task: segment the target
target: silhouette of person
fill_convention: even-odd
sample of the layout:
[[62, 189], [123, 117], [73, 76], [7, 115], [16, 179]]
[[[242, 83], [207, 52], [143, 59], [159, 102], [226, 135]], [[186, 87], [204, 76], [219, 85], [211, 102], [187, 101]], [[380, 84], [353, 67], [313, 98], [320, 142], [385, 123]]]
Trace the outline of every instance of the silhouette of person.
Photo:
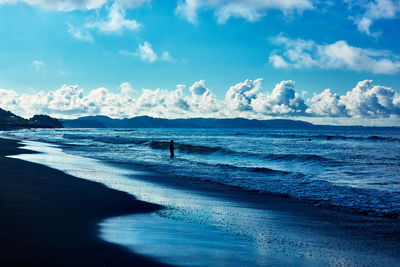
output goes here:
[[170, 142], [170, 157], [173, 158], [174, 156], [174, 142], [172, 139]]

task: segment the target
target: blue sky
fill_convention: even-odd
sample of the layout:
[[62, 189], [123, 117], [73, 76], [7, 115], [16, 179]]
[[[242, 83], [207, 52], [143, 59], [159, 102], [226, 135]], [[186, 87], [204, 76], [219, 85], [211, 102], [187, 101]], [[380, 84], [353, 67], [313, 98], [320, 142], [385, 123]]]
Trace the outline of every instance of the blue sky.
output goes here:
[[[3, 93], [0, 106], [26, 116], [39, 112], [62, 117], [76, 117], [82, 115], [104, 114], [115, 117], [126, 117], [138, 115], [151, 115], [161, 117], [238, 117], [260, 118], [279, 117], [296, 117], [319, 122], [329, 118], [330, 122], [374, 124], [384, 118], [386, 124], [399, 124], [400, 104], [400, 36], [400, 1], [380, 0], [365, 1], [269, 0], [188, 0], [184, 1], [138, 0], [109, 1], [105, 0], [0, 0], [0, 87]], [[359, 82], [374, 80], [363, 87]], [[152, 94], [145, 95], [142, 89], [148, 89]], [[299, 98], [305, 104], [294, 105]], [[330, 87], [330, 94], [321, 94]], [[90, 93], [97, 101], [88, 98]], [[229, 113], [222, 107], [230, 107]]]

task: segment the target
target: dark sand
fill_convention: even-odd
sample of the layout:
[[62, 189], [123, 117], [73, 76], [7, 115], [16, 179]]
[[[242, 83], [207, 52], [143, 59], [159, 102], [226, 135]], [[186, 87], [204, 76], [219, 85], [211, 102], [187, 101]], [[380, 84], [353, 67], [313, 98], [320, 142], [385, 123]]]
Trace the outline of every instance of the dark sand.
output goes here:
[[160, 206], [140, 201], [125, 193], [110, 189], [100, 184], [73, 177], [59, 171], [40, 165], [4, 156], [31, 152], [21, 149], [17, 141], [0, 139], [0, 266], [160, 266], [162, 265], [142, 256], [136, 255], [121, 247], [101, 240], [98, 236], [98, 223], [106, 218], [133, 213], [151, 212], [160, 209]]

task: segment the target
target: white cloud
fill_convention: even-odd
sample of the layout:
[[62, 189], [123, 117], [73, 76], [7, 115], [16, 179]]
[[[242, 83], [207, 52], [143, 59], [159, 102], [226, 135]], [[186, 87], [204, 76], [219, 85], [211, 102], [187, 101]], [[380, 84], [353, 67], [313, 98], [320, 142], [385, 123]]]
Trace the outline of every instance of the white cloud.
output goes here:
[[[54, 10], [66, 12], [76, 10], [88, 10], [97, 9], [102, 7], [106, 4], [112, 1], [108, 0], [0, 0], [0, 4], [8, 4], [23, 3], [43, 9]], [[130, 8], [137, 7], [152, 0], [117, 0], [113, 2], [115, 2]]]
[[332, 93], [330, 89], [325, 89], [324, 91], [318, 94], [314, 94], [308, 101], [309, 103], [309, 107], [306, 111], [308, 114], [327, 117], [346, 117], [347, 115], [346, 106], [338, 101], [340, 101], [340, 96], [335, 93]]
[[281, 10], [285, 13], [296, 11], [301, 12], [305, 10], [314, 8], [310, 0], [271, 0], [267, 1], [257, 0], [249, 0], [245, 1], [235, 0], [184, 0], [179, 3], [176, 9], [176, 13], [183, 16], [191, 23], [197, 23], [198, 10], [213, 10], [219, 24], [220, 23], [224, 23], [232, 17], [237, 18], [242, 18], [248, 21], [256, 21], [265, 16], [267, 11], [273, 9]]
[[202, 116], [208, 117], [212, 114], [220, 111], [222, 107], [220, 102], [216, 98], [214, 94], [205, 86], [205, 80], [201, 80], [194, 83], [189, 89], [191, 93], [191, 97], [188, 101], [188, 103], [191, 103], [192, 110], [196, 113], [201, 114], [209, 114]]
[[151, 44], [146, 41], [143, 45], [139, 45], [139, 48], [137, 52], [136, 51], [136, 56], [141, 58], [144, 61], [150, 63], [157, 61], [158, 57], [156, 53], [153, 50], [151, 46]]
[[139, 58], [145, 62], [149, 63], [153, 63], [157, 61], [174, 61], [169, 52], [165, 51], [160, 56], [153, 50], [151, 45], [149, 42], [145, 41], [143, 44], [139, 44], [138, 48], [135, 52], [131, 52], [126, 50], [122, 50], [119, 52], [121, 55], [138, 57]]
[[248, 111], [252, 110], [251, 102], [257, 95], [262, 85], [262, 79], [257, 79], [253, 81], [251, 80], [246, 80], [243, 82], [230, 87], [225, 96], [225, 102], [231, 110], [244, 111]]
[[259, 94], [256, 98], [252, 100], [251, 104], [253, 109], [257, 112], [262, 114], [271, 115], [302, 115], [307, 107], [305, 105], [303, 100], [298, 93], [296, 93], [294, 89], [295, 85], [294, 81], [289, 80], [287, 81], [283, 81], [277, 84], [274, 88], [271, 93], [264, 93]]
[[67, 118], [99, 114], [117, 118], [145, 115], [168, 118], [213, 117], [217, 118], [236, 117], [263, 119], [274, 117], [295, 118], [316, 121], [321, 123], [346, 121], [353, 124], [358, 121], [368, 125], [368, 120], [377, 123], [387, 122], [400, 124], [400, 96], [391, 88], [374, 84], [369, 80], [360, 81], [356, 86], [343, 95], [339, 95], [328, 89], [313, 95], [310, 99], [304, 100], [295, 90], [295, 82], [289, 80], [280, 82], [270, 91], [262, 92], [262, 79], [247, 80], [230, 87], [224, 100], [217, 99], [211, 90], [207, 88], [203, 80], [196, 82], [186, 90], [184, 85], [177, 85], [175, 90], [155, 89], [143, 89], [139, 92], [133, 89], [131, 85], [127, 82], [120, 85], [118, 92], [114, 93], [103, 87], [98, 88], [87, 92], [75, 85], [71, 86], [64, 85], [55, 91], [26, 94], [19, 94], [12, 90], [0, 89], [0, 107], [25, 117], [30, 117], [36, 114], [48, 114], [56, 117]]
[[330, 44], [318, 44], [312, 40], [292, 39], [286, 37], [281, 34], [272, 39], [273, 43], [281, 47], [280, 51], [275, 51], [270, 55], [269, 60], [275, 68], [285, 68], [290, 67], [299, 68], [310, 68], [315, 67], [323, 69], [339, 69], [368, 72], [380, 74], [395, 74], [400, 72], [400, 56], [394, 54], [385, 50], [376, 50], [359, 48], [350, 45], [345, 41], [341, 40]]
[[356, 5], [360, 7], [364, 10], [363, 14], [360, 14], [353, 18], [355, 24], [356, 24], [359, 31], [373, 37], [378, 37], [380, 34], [380, 32], [372, 32], [371, 27], [375, 21], [383, 19], [395, 19], [399, 17], [400, 13], [400, 2], [397, 0], [380, 0], [366, 1], [346, 0], [345, 2], [349, 3], [351, 6]]
[[391, 88], [383, 86], [377, 86], [373, 85], [371, 79], [358, 82], [357, 86], [340, 98], [338, 104], [344, 105], [349, 115], [353, 117], [388, 117], [392, 115], [400, 115], [400, 106], [399, 104], [400, 96], [396, 94], [394, 90]]
[[43, 61], [39, 60], [33, 60], [32, 64], [36, 70], [42, 70], [40, 69], [44, 68], [45, 63]]
[[115, 33], [120, 34], [124, 30], [136, 31], [142, 26], [135, 20], [130, 20], [125, 18], [126, 14], [126, 10], [122, 5], [117, 2], [114, 2], [109, 10], [108, 16], [108, 20], [102, 20], [86, 24], [85, 26], [89, 28], [96, 28], [100, 31], [106, 34], [113, 34]]
[[132, 97], [137, 93], [136, 90], [134, 90], [129, 82], [125, 82], [120, 85], [121, 95], [124, 96], [128, 97]]
[[81, 41], [88, 42], [92, 43], [94, 41], [92, 36], [90, 33], [76, 28], [72, 25], [68, 23], [68, 31], [73, 37], [73, 38]]
[[285, 68], [289, 67], [289, 65], [283, 57], [276, 55], [271, 55], [269, 58], [269, 62], [272, 63], [274, 68]]

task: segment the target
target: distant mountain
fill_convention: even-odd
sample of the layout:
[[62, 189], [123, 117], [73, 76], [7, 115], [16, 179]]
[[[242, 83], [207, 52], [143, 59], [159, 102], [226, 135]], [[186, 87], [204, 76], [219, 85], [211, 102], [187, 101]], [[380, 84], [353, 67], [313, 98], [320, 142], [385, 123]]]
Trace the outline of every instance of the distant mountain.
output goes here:
[[9, 111], [4, 110], [0, 108], [0, 130], [24, 129], [27, 128], [63, 128], [62, 123], [58, 120], [49, 116], [45, 115], [36, 115], [28, 120], [14, 114]]
[[71, 120], [61, 120], [65, 128], [309, 128], [315, 126], [312, 124], [304, 121], [280, 119], [266, 120], [252, 120], [240, 118], [226, 119], [201, 118], [181, 119], [165, 119], [142, 116], [125, 119], [113, 119], [106, 116], [89, 116]]

